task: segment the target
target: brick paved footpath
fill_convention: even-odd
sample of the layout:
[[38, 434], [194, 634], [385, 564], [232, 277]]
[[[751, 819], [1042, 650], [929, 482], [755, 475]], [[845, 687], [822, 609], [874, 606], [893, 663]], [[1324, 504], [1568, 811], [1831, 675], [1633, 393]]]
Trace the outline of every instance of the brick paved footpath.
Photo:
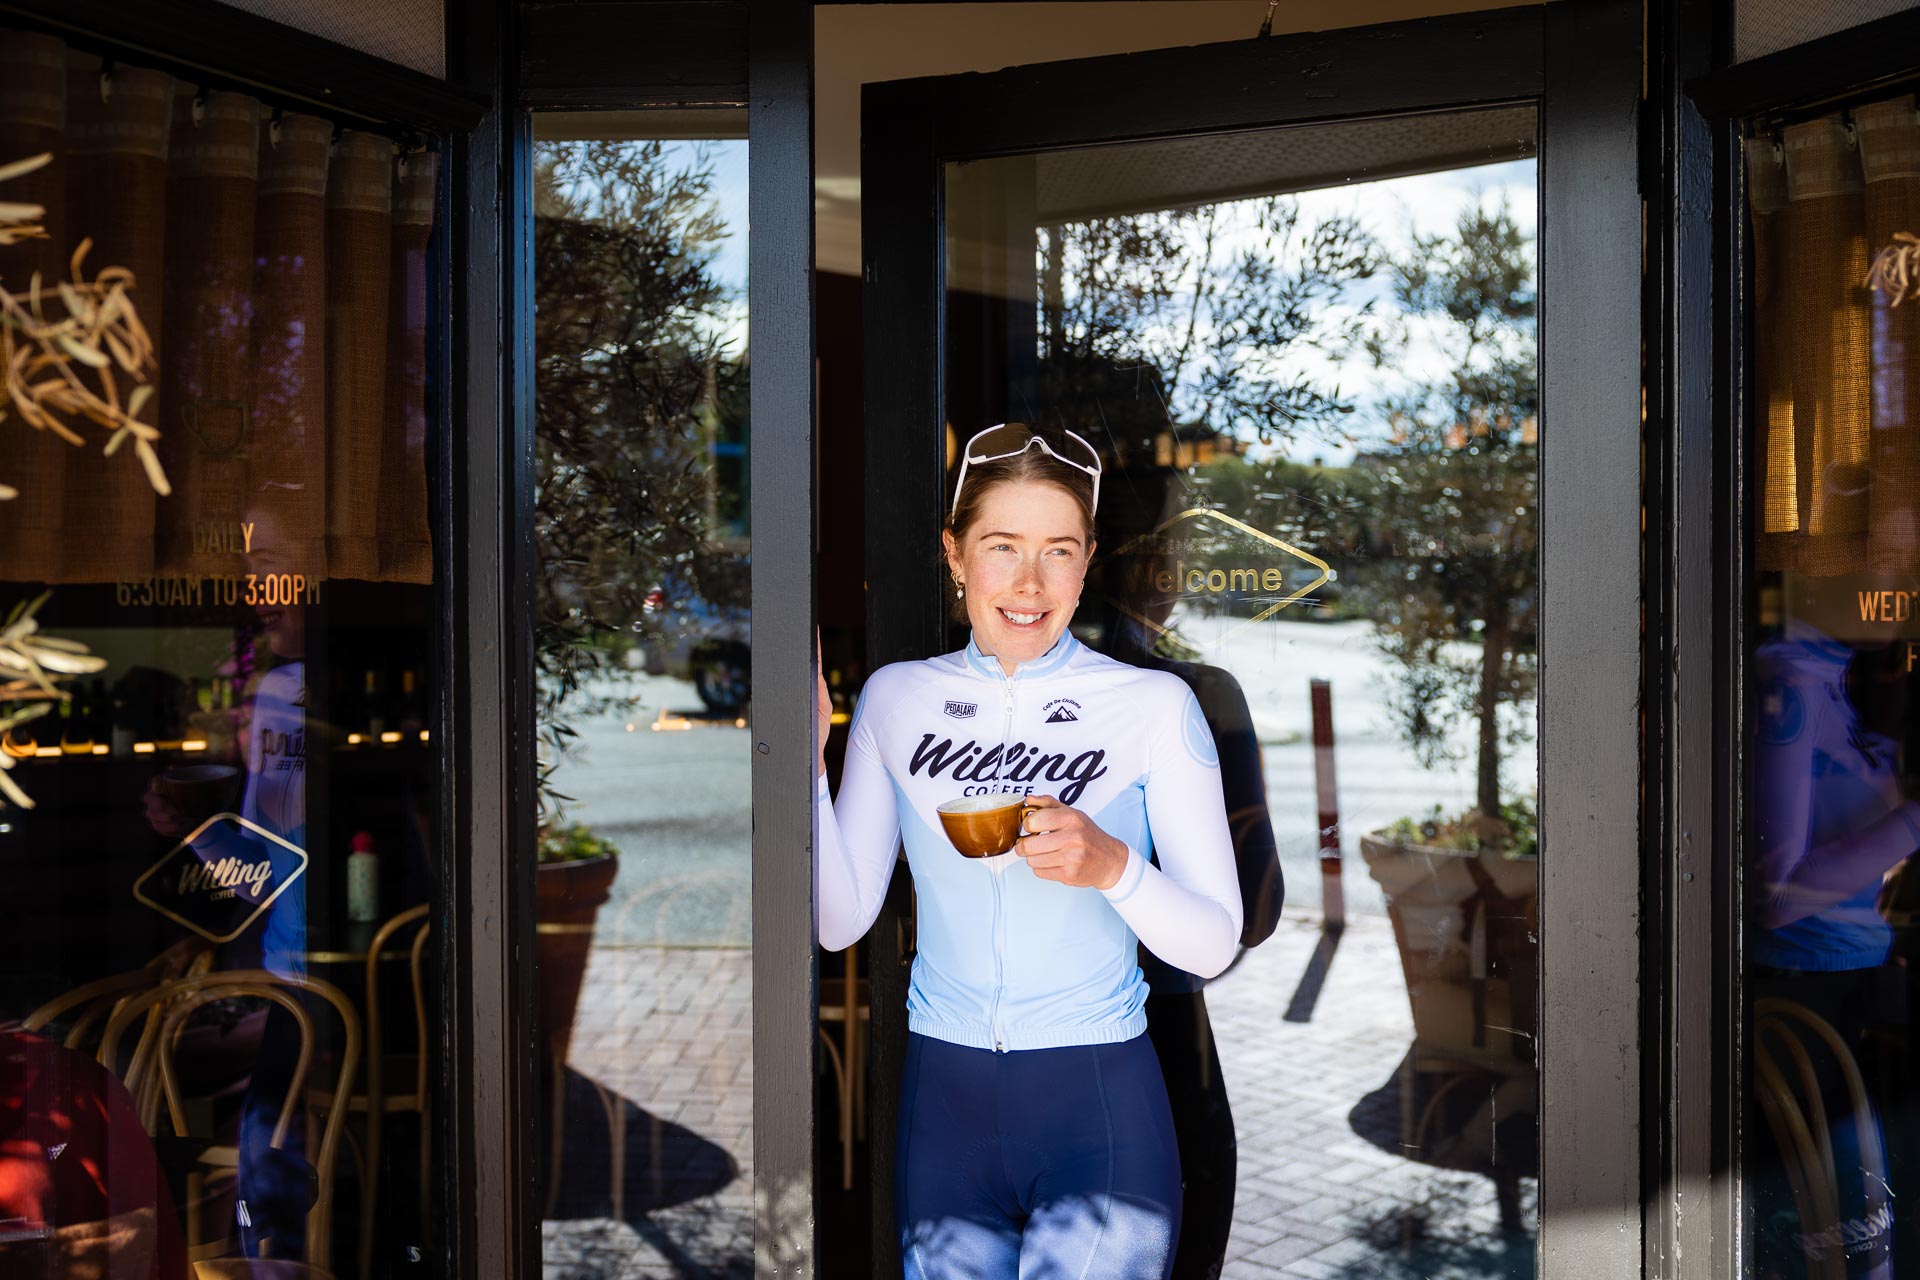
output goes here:
[[[1397, 1155], [1397, 1069], [1411, 1039], [1411, 1017], [1389, 927], [1384, 916], [1355, 915], [1333, 955], [1315, 1000], [1300, 991], [1322, 937], [1315, 918], [1289, 915], [1275, 936], [1209, 989], [1209, 1002], [1239, 1134], [1239, 1184], [1225, 1279], [1484, 1280], [1533, 1275], [1532, 1240], [1501, 1237], [1489, 1179], [1416, 1163]], [[603, 948], [595, 952], [572, 1046], [561, 1178], [544, 1231], [547, 1276], [581, 1280], [751, 1276], [751, 993], [749, 952]], [[601, 1090], [622, 1103], [628, 1122], [624, 1222], [609, 1214], [609, 1127]], [[1532, 1220], [1531, 1180], [1523, 1185], [1523, 1213]]]

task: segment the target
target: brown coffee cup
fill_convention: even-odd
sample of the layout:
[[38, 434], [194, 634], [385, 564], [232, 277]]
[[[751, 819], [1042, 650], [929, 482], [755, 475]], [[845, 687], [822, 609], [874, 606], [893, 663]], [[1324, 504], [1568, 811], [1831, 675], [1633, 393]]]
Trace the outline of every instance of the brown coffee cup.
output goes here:
[[1010, 796], [1002, 794], [961, 797], [942, 803], [936, 810], [949, 840], [964, 857], [983, 858], [1011, 851], [1019, 835], [1029, 807], [1022, 796]]
[[231, 806], [240, 771], [233, 766], [217, 764], [175, 764], [153, 779], [153, 789], [176, 808], [191, 823], [196, 825], [208, 817]]

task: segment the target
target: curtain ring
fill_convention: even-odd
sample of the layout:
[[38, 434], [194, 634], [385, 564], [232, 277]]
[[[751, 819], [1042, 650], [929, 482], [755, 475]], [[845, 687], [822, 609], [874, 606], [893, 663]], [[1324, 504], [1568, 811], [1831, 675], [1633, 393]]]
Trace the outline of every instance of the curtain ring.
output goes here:
[[206, 103], [205, 90], [197, 90], [191, 101], [191, 121], [195, 128], [200, 127], [204, 119]]
[[268, 139], [270, 147], [276, 149], [280, 143], [282, 136], [283, 110], [277, 107], [271, 112], [268, 128]]
[[101, 102], [105, 104], [110, 101], [112, 94], [112, 78], [113, 70], [111, 62], [103, 64], [99, 77], [98, 88]]

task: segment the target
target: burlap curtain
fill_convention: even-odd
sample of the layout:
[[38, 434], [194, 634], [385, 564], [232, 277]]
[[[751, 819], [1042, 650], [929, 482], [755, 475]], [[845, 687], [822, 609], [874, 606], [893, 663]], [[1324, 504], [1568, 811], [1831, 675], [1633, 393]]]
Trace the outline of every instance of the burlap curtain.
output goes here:
[[87, 271], [120, 264], [135, 273], [134, 302], [155, 342], [159, 368], [142, 419], [156, 425], [173, 495], [157, 499], [130, 451], [103, 458], [104, 434], [90, 428], [83, 451], [10, 417], [0, 424], [0, 480], [21, 492], [0, 506], [0, 580], [68, 583], [272, 572], [413, 583], [432, 581], [426, 469], [428, 253], [434, 215], [436, 167], [430, 154], [399, 156], [390, 140], [301, 114], [272, 115], [259, 99], [221, 91], [202, 94], [162, 73], [135, 67], [103, 68], [48, 37], [0, 32], [0, 162], [50, 150], [56, 163], [10, 185], [0, 198], [46, 205], [47, 238], [0, 249], [0, 281], [22, 293], [37, 270], [51, 289], [80, 239], [92, 238]]
[[426, 396], [428, 261], [436, 185], [436, 158], [429, 153], [403, 158], [395, 191], [392, 226], [384, 445], [386, 449], [381, 469], [382, 577], [396, 581], [428, 584], [432, 578], [432, 553], [427, 502], [426, 443], [427, 409]]
[[256, 256], [254, 290], [254, 356], [248, 484], [272, 527], [256, 530], [276, 548], [286, 571], [324, 578], [326, 571], [326, 444], [325, 326], [326, 310], [325, 198], [332, 128], [326, 120], [304, 115], [287, 115], [277, 124], [260, 124], [261, 182], [256, 217]]
[[169, 411], [159, 449], [172, 483], [188, 501], [159, 503], [161, 571], [179, 576], [244, 573], [242, 526], [246, 492], [255, 232], [259, 156], [255, 137], [261, 108], [254, 98], [232, 93], [214, 93], [201, 102], [176, 97], [168, 186], [169, 241], [162, 279], [165, 330], [170, 337], [162, 363], [159, 404]]
[[[65, 277], [67, 157], [64, 153], [67, 113], [65, 50], [59, 40], [39, 35], [17, 34], [0, 41], [0, 163], [49, 151], [55, 155], [53, 164], [8, 185], [1, 199], [43, 205], [47, 238], [0, 247], [0, 280], [16, 292], [28, 287], [36, 271], [45, 282]], [[9, 459], [0, 478], [21, 492], [0, 515], [0, 564], [14, 565], [19, 577], [58, 577], [61, 564], [60, 538], [65, 497], [65, 467], [71, 446], [46, 432], [23, 431], [16, 424], [0, 446]]]
[[1819, 576], [1920, 571], [1920, 341], [1913, 300], [1899, 306], [1867, 285], [1869, 262], [1899, 232], [1920, 232], [1920, 124], [1911, 94], [1789, 126], [1778, 138], [1754, 138], [1747, 147], [1754, 268], [1753, 386], [1760, 447], [1759, 567]]
[[[139, 68], [117, 68], [108, 75], [89, 59], [69, 65], [68, 88], [66, 250], [83, 238], [91, 238], [90, 272], [109, 264], [126, 267], [135, 277], [134, 299], [165, 370], [168, 352], [162, 303], [167, 225], [167, 166], [175, 85], [165, 73]], [[92, 449], [66, 459], [59, 582], [107, 582], [149, 574], [157, 567], [157, 501], [144, 473], [130, 458], [100, 458], [98, 433], [89, 433]], [[166, 431], [175, 430], [158, 395], [149, 400], [140, 417]], [[119, 373], [123, 402], [135, 384]], [[17, 438], [22, 426], [14, 420], [8, 436]]]
[[386, 139], [352, 131], [337, 138], [327, 194], [327, 307], [328, 565], [334, 576], [376, 579], [380, 574], [380, 477], [386, 394], [386, 353], [394, 148]]

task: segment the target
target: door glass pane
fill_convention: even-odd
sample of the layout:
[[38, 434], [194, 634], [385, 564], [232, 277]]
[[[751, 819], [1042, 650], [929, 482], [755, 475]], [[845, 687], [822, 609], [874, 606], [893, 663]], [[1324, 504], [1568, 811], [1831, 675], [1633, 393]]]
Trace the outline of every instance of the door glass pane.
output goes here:
[[746, 152], [743, 121], [728, 113], [538, 117], [535, 149], [536, 543], [535, 658], [540, 717], [537, 972], [543, 1055], [541, 1213], [546, 1274], [569, 1277], [750, 1275], [752, 1263], [751, 1154], [749, 495], [747, 491]]
[[443, 599], [428, 477], [437, 470], [443, 295], [438, 156], [255, 96], [206, 91], [135, 63], [100, 64], [43, 36], [0, 32], [0, 166], [44, 153], [46, 165], [0, 184], [1, 222], [37, 224], [43, 237], [0, 228], [0, 298], [11, 376], [0, 394], [0, 866], [0, 1275], [188, 1275], [206, 1259], [267, 1256], [334, 1276], [407, 1275], [445, 1254], [440, 1102], [444, 916], [439, 907]]
[[1527, 108], [1054, 151], [946, 167], [949, 459], [983, 426], [1012, 419], [1090, 440], [1103, 460], [1096, 552], [1072, 628], [1081, 641], [1125, 662], [1175, 672], [1197, 695], [1218, 753], [1242, 884], [1248, 946], [1227, 973], [1207, 984], [1142, 952], [1151, 1034], [1173, 1106], [1183, 1174], [1182, 1268], [1221, 1262], [1230, 1276], [1531, 1276], [1536, 1222], [1537, 745], [1534, 737], [1538, 457], [1534, 117]]
[[1742, 1112], [1748, 1273], [1760, 1276], [1920, 1276], [1920, 1220], [1903, 1192], [1920, 1149], [1911, 1022], [1920, 884], [1912, 859], [1920, 838], [1915, 772], [1912, 673], [1920, 653], [1920, 558], [1916, 557], [1920, 342], [1909, 288], [1920, 182], [1909, 160], [1920, 138], [1910, 94], [1796, 124], [1747, 144], [1752, 260], [1751, 458], [1752, 626], [1747, 639], [1749, 780], [1744, 866], [1745, 1105]]

